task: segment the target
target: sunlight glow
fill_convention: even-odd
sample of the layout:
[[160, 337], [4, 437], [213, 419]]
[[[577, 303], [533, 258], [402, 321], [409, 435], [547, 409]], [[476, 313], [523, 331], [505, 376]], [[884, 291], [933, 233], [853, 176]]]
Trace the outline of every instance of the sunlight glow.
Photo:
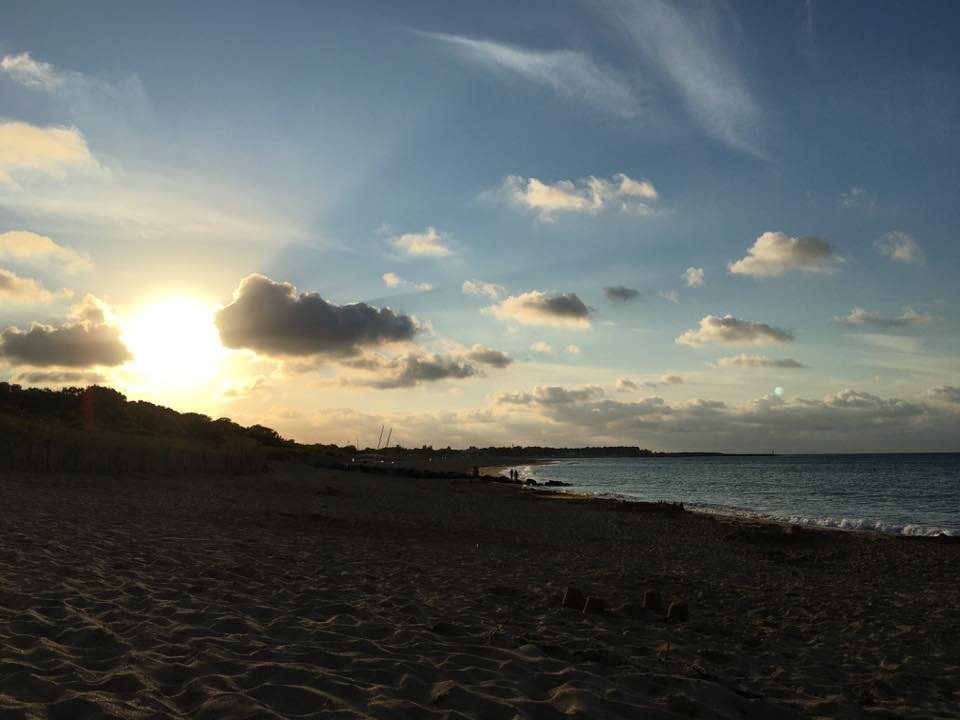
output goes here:
[[226, 352], [220, 342], [219, 335], [214, 323], [215, 306], [190, 297], [181, 296], [154, 299], [145, 304], [142, 310], [127, 323], [125, 338], [135, 357], [132, 369], [141, 376], [145, 384], [155, 389], [178, 391], [195, 390], [211, 381], [218, 374]]

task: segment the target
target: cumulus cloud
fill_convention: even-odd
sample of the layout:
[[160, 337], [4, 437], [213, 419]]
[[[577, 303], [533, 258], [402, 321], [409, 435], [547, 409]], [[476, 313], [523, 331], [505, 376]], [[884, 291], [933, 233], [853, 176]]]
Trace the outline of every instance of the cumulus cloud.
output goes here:
[[663, 299], [675, 304], [679, 304], [680, 300], [678, 293], [672, 290], [670, 291], [661, 291], [657, 294]]
[[58, 299], [70, 298], [71, 294], [67, 289], [56, 293], [52, 293], [45, 289], [41, 283], [35, 279], [21, 277], [6, 269], [0, 268], [0, 300], [6, 303], [27, 305], [36, 304], [46, 304]]
[[660, 384], [665, 385], [670, 385], [683, 384], [684, 382], [683, 378], [676, 374], [671, 373], [667, 373], [662, 376], [659, 380]]
[[478, 296], [485, 296], [495, 301], [507, 292], [503, 286], [496, 284], [474, 279], [465, 281], [462, 285], [462, 291], [464, 294]]
[[430, 226], [420, 233], [405, 233], [394, 238], [393, 243], [399, 249], [410, 255], [416, 256], [441, 257], [449, 256], [452, 251], [444, 244], [445, 236], [438, 232], [435, 227]]
[[620, 285], [618, 286], [607, 286], [603, 288], [603, 292], [609, 301], [623, 304], [640, 297], [640, 292], [635, 289]]
[[363, 303], [340, 306], [326, 301], [318, 294], [309, 292], [298, 294], [296, 288], [289, 283], [276, 281], [259, 274], [251, 274], [242, 280], [234, 293], [232, 301], [216, 313], [215, 322], [225, 347], [236, 349], [246, 348], [265, 355], [284, 356], [309, 356], [313, 355], [346, 356], [356, 355], [364, 349], [383, 344], [410, 341], [421, 327], [415, 319], [387, 308], [379, 308]]
[[688, 287], [701, 287], [704, 283], [704, 269], [700, 267], [688, 267], [682, 276], [685, 282]]
[[502, 392], [497, 394], [495, 399], [498, 404], [527, 405], [562, 405], [595, 399], [605, 394], [602, 388], [598, 386], [587, 386], [579, 388], [570, 389], [557, 386], [535, 386], [531, 392], [509, 393]]
[[387, 286], [391, 288], [398, 287], [408, 287], [423, 291], [428, 291], [433, 289], [432, 285], [422, 282], [419, 283], [407, 280], [393, 272], [387, 272], [382, 275], [382, 279]]
[[892, 260], [909, 263], [922, 264], [925, 260], [925, 254], [917, 242], [910, 234], [899, 231], [890, 231], [875, 242], [875, 246], [878, 251]]
[[528, 325], [542, 325], [577, 328], [588, 328], [591, 324], [591, 309], [583, 303], [575, 293], [564, 293], [548, 294], [538, 291], [532, 291], [516, 296], [508, 297], [499, 304], [484, 309], [502, 320], [513, 321]]
[[542, 341], [536, 341], [529, 346], [531, 350], [540, 354], [546, 354], [548, 355], [553, 353], [553, 348], [549, 343]]
[[744, 353], [739, 355], [722, 357], [716, 361], [716, 367], [727, 368], [735, 367], [742, 368], [750, 368], [754, 369], [761, 368], [796, 369], [805, 367], [803, 364], [795, 360], [787, 358], [781, 359], [773, 359], [766, 356], [758, 355], [748, 355]]
[[476, 368], [462, 358], [432, 353], [412, 352], [400, 357], [387, 359], [379, 356], [374, 356], [345, 364], [350, 367], [366, 371], [370, 376], [353, 376], [340, 379], [343, 385], [371, 387], [379, 389], [390, 389], [414, 387], [424, 382], [433, 382], [443, 380], [458, 380], [476, 376], [480, 374]]
[[512, 358], [505, 352], [493, 349], [479, 344], [475, 344], [465, 353], [465, 357], [473, 362], [498, 368], [505, 368], [513, 362]]
[[877, 315], [856, 306], [848, 316], [835, 316], [833, 319], [836, 324], [849, 327], [863, 327], [896, 328], [928, 324], [934, 319], [930, 315], [915, 312], [912, 308], [906, 308], [899, 317], [886, 317]]
[[924, 393], [924, 397], [933, 402], [946, 404], [960, 406], [960, 387], [941, 385], [930, 388]]
[[736, 318], [729, 314], [722, 317], [707, 315], [699, 323], [699, 329], [686, 331], [676, 339], [676, 343], [692, 346], [698, 346], [717, 343], [722, 344], [761, 345], [774, 344], [794, 340], [793, 335], [788, 331], [765, 324]]
[[633, 381], [627, 378], [619, 378], [616, 383], [616, 388], [618, 392], [630, 392], [634, 391], [638, 389], [638, 385]]
[[23, 261], [36, 262], [55, 261], [63, 265], [67, 271], [72, 272], [92, 267], [91, 261], [73, 249], [59, 245], [48, 237], [25, 231], [9, 231], [0, 234], [0, 258], [10, 258]]
[[573, 100], [581, 100], [601, 110], [620, 116], [631, 117], [639, 113], [640, 106], [631, 87], [612, 71], [598, 66], [585, 53], [568, 50], [539, 51], [495, 42], [439, 33], [421, 33], [448, 46], [465, 59], [497, 73], [510, 74], [550, 89], [558, 95]]
[[566, 346], [565, 350], [569, 355], [579, 356], [582, 352], [580, 347], [575, 344], [570, 344]]
[[552, 184], [543, 182], [536, 178], [511, 175], [505, 179], [502, 189], [508, 199], [516, 205], [537, 211], [541, 220], [552, 221], [556, 213], [579, 213], [596, 214], [604, 210], [616, 210], [633, 214], [648, 215], [656, 212], [651, 203], [658, 199], [658, 192], [650, 181], [633, 179], [623, 173], [616, 173], [609, 179], [592, 176], [575, 181], [561, 180]]
[[0, 333], [0, 355], [11, 364], [38, 367], [55, 367], [70, 368], [120, 365], [132, 359], [132, 355], [121, 339], [119, 328], [112, 323], [112, 317], [102, 307], [106, 304], [92, 296], [87, 296], [73, 311], [71, 320], [57, 327], [35, 322], [28, 331], [12, 326]]
[[789, 271], [816, 272], [829, 272], [837, 263], [844, 262], [826, 241], [816, 237], [791, 237], [782, 232], [766, 232], [759, 236], [744, 258], [729, 264], [730, 273], [757, 276], [780, 276]]
[[83, 136], [76, 127], [38, 127], [22, 122], [7, 121], [0, 123], [0, 184], [17, 185], [15, 178], [23, 179], [39, 173], [60, 180], [65, 178], [68, 170], [100, 171], [100, 165], [91, 153]]
[[573, 442], [598, 444], [628, 442], [639, 437], [642, 445], [672, 449], [707, 449], [749, 452], [776, 449], [860, 451], [886, 449], [953, 448], [960, 428], [960, 388], [941, 386], [930, 390], [917, 400], [886, 398], [849, 387], [816, 399], [804, 398], [785, 399], [773, 394], [734, 404], [703, 398], [671, 402], [655, 396], [632, 401], [607, 398], [601, 391], [582, 388], [535, 388], [531, 391], [502, 393], [494, 398], [494, 406], [509, 408], [511, 416], [537, 421], [556, 436], [572, 438]]

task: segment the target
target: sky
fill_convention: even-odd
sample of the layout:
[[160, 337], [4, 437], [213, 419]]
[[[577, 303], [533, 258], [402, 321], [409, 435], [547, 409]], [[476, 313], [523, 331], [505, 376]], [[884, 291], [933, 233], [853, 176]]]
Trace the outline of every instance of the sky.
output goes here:
[[660, 450], [836, 452], [960, 451], [960, 247], [960, 46], [954, 41], [960, 6], [951, 2], [681, 2], [611, 0], [504, 2], [59, 3], [6, 1], [0, 16], [0, 379], [36, 387], [109, 384], [135, 399], [271, 427], [300, 442], [374, 445], [384, 423], [404, 446], [633, 445]]

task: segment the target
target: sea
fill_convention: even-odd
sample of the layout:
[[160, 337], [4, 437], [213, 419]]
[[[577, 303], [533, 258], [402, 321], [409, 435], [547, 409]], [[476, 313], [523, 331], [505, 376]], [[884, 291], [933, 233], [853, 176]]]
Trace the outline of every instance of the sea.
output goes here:
[[866, 530], [909, 535], [960, 535], [960, 453], [932, 454], [876, 454], [591, 458], [561, 460], [539, 465], [516, 466], [522, 477], [541, 481], [558, 480], [570, 484], [563, 491], [629, 500], [682, 502], [688, 510], [774, 520], [795, 524], [847, 530]]

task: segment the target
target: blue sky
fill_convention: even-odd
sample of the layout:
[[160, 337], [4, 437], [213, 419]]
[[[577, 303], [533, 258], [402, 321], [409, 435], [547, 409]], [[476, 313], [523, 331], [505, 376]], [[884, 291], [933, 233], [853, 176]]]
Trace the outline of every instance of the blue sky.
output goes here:
[[300, 440], [345, 442], [387, 421], [406, 444], [627, 443], [667, 449], [788, 450], [956, 449], [960, 392], [955, 233], [960, 182], [960, 53], [951, 34], [960, 13], [952, 3], [660, 2], [609, 1], [586, 3], [168, 3], [158, 6], [5, 3], [0, 31], [0, 283], [0, 376], [29, 384], [111, 382], [133, 396], [272, 426]]

